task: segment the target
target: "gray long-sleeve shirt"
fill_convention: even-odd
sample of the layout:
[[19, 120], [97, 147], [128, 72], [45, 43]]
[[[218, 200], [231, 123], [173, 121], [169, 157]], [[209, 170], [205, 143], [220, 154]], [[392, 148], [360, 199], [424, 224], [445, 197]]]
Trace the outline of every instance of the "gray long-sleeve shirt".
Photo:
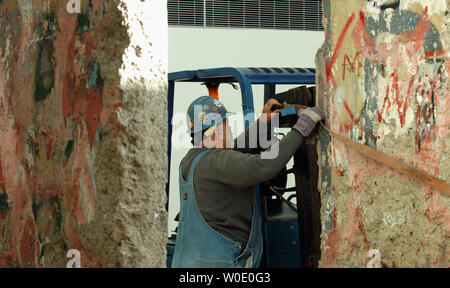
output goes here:
[[[241, 253], [245, 248], [250, 234], [253, 209], [254, 186], [269, 180], [278, 175], [303, 142], [303, 136], [295, 130], [291, 130], [279, 143], [279, 151], [278, 156], [272, 159], [263, 159], [260, 154], [250, 154], [248, 153], [259, 149], [243, 149], [223, 150], [203, 148], [192, 148], [182, 160], [182, 168], [183, 176], [186, 180], [191, 165], [195, 157], [203, 151], [210, 150], [199, 161], [194, 172], [194, 194], [197, 205], [205, 221], [214, 229], [223, 235], [241, 244]], [[256, 129], [256, 124], [251, 126], [239, 137], [246, 137], [248, 143], [250, 129]]]

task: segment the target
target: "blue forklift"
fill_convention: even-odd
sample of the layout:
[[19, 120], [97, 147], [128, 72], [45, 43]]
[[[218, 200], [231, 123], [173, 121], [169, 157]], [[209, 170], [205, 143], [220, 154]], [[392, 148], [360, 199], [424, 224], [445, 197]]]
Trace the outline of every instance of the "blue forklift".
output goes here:
[[[318, 178], [317, 155], [315, 144], [306, 141], [295, 154], [293, 168], [289, 169], [285, 168], [279, 175], [269, 181], [260, 184], [255, 187], [256, 197], [262, 213], [264, 241], [264, 250], [261, 268], [316, 268], [321, 255], [320, 244], [321, 225], [320, 218], [320, 196], [317, 188]], [[175, 92], [175, 83], [180, 82], [195, 82], [206, 86], [211, 97], [218, 98], [218, 89], [221, 84], [230, 84], [241, 91], [242, 105], [245, 130], [254, 120], [254, 102], [252, 85], [264, 85], [264, 104], [272, 97], [281, 103], [285, 103], [315, 107], [315, 68], [220, 68], [184, 71], [169, 73], [168, 77], [169, 83], [168, 96], [169, 136], [168, 158], [170, 171], [171, 156], [172, 122]], [[284, 108], [281, 114], [279, 128], [285, 128], [292, 127], [296, 120], [295, 110]], [[177, 237], [176, 230], [169, 238], [167, 249], [167, 267], [171, 267], [172, 258]], [[276, 85], [302, 85], [284, 92], [276, 94]], [[295, 187], [287, 187], [287, 176], [292, 173], [295, 175]], [[169, 180], [166, 187], [167, 196], [169, 201], [169, 184]], [[288, 198], [283, 196], [287, 192], [292, 192]]]

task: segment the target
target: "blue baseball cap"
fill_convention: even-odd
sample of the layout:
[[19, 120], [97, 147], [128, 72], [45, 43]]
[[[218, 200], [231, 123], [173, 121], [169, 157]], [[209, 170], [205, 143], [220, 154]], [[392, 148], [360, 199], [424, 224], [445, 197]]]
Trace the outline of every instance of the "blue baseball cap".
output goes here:
[[[208, 129], [215, 126], [220, 123], [231, 115], [236, 114], [228, 111], [225, 107], [222, 102], [210, 96], [201, 96], [192, 102], [189, 107], [187, 113], [187, 121], [189, 130], [191, 134]], [[210, 131], [211, 134], [214, 131]]]

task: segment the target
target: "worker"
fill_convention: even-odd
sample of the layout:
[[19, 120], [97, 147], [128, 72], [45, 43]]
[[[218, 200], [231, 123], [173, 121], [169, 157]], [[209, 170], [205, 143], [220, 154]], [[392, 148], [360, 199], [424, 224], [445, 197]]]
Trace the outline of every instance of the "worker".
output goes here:
[[[257, 154], [243, 153], [235, 148], [237, 141], [230, 142], [231, 130], [228, 121], [230, 114], [221, 102], [209, 96], [204, 96], [195, 100], [188, 108], [188, 124], [195, 147], [190, 150], [180, 163], [179, 181], [180, 185], [180, 210], [176, 244], [173, 258], [172, 267], [197, 268], [254, 268], [259, 267], [263, 250], [261, 214], [255, 198], [254, 187], [278, 175], [316, 125], [324, 116], [317, 107], [302, 109], [297, 112], [298, 120], [289, 133], [278, 142], [279, 149], [278, 156], [267, 159]], [[281, 104], [276, 100], [271, 98], [263, 107], [262, 116], [239, 137], [248, 137], [252, 128], [268, 126], [272, 119], [279, 116]]]

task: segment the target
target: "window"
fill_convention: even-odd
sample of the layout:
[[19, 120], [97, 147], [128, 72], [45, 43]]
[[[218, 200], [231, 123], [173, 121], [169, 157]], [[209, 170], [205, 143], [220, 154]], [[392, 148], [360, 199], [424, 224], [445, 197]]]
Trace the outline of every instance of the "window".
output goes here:
[[170, 26], [222, 27], [233, 28], [251, 28], [276, 29], [323, 31], [322, 22], [322, 0], [168, 0], [168, 17]]

